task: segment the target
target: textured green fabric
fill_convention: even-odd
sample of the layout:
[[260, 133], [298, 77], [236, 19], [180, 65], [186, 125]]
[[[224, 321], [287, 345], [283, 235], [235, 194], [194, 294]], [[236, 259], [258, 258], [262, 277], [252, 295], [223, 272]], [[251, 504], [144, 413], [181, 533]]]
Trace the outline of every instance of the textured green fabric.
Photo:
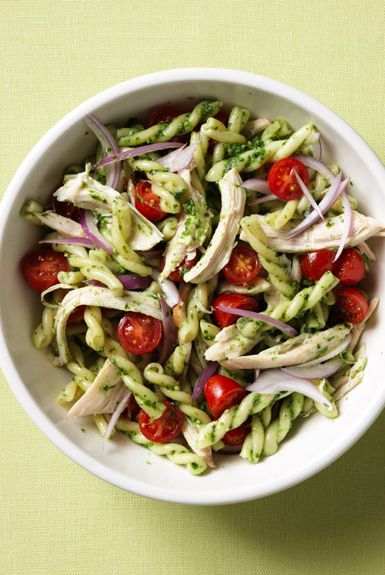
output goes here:
[[[163, 504], [125, 493], [88, 474], [53, 447], [29, 420], [2, 379], [0, 383], [0, 574], [8, 575], [149, 573], [159, 575], [204, 573], [281, 574], [289, 575], [322, 574], [384, 574], [385, 553], [385, 419], [384, 414], [360, 442], [333, 466], [301, 485], [267, 499], [230, 507], [202, 508]], [[24, 155], [45, 131], [75, 105], [105, 88], [133, 76], [162, 69], [187, 66], [226, 66], [256, 72], [287, 82], [329, 105], [355, 127], [385, 161], [384, 97], [385, 89], [385, 8], [383, 0], [264, 1], [246, 0], [167, 0], [89, 1], [75, 0], [1, 0], [0, 85], [2, 150], [0, 157], [0, 190], [4, 189]]]

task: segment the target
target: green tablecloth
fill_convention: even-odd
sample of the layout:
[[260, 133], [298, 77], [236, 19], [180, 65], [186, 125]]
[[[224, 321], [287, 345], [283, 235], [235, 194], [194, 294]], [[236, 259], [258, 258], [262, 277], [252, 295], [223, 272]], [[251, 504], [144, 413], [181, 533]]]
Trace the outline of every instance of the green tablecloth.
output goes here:
[[[88, 474], [62, 454], [33, 426], [2, 379], [0, 383], [0, 573], [7, 575], [152, 573], [158, 575], [205, 573], [279, 574], [384, 574], [385, 549], [385, 496], [384, 492], [385, 420], [384, 414], [360, 442], [335, 464], [304, 484], [267, 499], [229, 507], [201, 508], [159, 503], [125, 493]], [[106, 87], [139, 74], [169, 68], [189, 66], [220, 66], [244, 69], [287, 82], [329, 105], [355, 127], [385, 161], [384, 96], [385, 90], [384, 41], [385, 2], [374, 0], [215, 1], [201, 0], [127, 1], [3, 0], [0, 5], [1, 26], [0, 43], [0, 130], [2, 141], [0, 178], [3, 191], [22, 158], [45, 131], [75, 105]]]

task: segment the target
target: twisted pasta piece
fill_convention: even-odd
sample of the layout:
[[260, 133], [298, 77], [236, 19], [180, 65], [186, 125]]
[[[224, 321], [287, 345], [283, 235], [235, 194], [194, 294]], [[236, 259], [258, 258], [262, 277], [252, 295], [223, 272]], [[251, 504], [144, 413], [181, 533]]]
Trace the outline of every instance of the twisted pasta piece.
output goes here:
[[176, 232], [178, 224], [178, 219], [175, 217], [171, 216], [167, 218], [166, 218], [161, 222], [157, 226], [160, 231], [162, 232], [164, 241], [168, 241], [172, 238], [173, 238]]
[[231, 429], [238, 427], [244, 423], [250, 415], [254, 415], [260, 412], [267, 407], [272, 405], [280, 396], [267, 394], [262, 395], [256, 392], [252, 392], [245, 397], [239, 405], [226, 409], [219, 419], [209, 423], [202, 428], [199, 434], [198, 443], [198, 447], [202, 448], [207, 447], [216, 443]]
[[178, 403], [180, 410], [192, 420], [192, 423], [195, 423], [199, 425], [208, 423], [210, 419], [206, 412], [193, 405], [191, 394], [181, 389], [176, 379], [171, 376], [164, 373], [163, 367], [157, 363], [151, 363], [145, 367], [143, 375], [145, 379], [154, 385], [159, 386], [160, 391], [167, 397]]
[[172, 119], [171, 123], [159, 123], [146, 129], [131, 135], [121, 137], [118, 141], [118, 146], [123, 147], [127, 146], [129, 147], [152, 142], [160, 142], [167, 141], [176, 136], [188, 133], [192, 131], [198, 123], [204, 121], [211, 116], [215, 116], [223, 104], [218, 101], [212, 101], [204, 100], [194, 107], [194, 109], [189, 113], [182, 114]]
[[237, 133], [241, 133], [245, 127], [250, 117], [250, 112], [248, 109], [238, 106], [234, 106], [231, 111], [229, 116], [228, 123], [228, 127], [229, 131], [235, 132]]
[[214, 342], [215, 338], [218, 334], [220, 332], [220, 328], [217, 326], [203, 319], [200, 322], [200, 332], [204, 341], [209, 348]]
[[207, 140], [203, 134], [196, 132], [192, 132], [190, 139], [190, 144], [195, 146], [195, 150], [193, 156], [193, 158], [199, 178], [203, 182], [205, 178], [206, 172], [206, 164], [204, 146]]
[[263, 449], [265, 437], [265, 433], [264, 426], [259, 416], [255, 414], [252, 418], [251, 430], [250, 432], [244, 441], [241, 449], [240, 456], [245, 459], [252, 463], [257, 463], [259, 460]]
[[119, 279], [111, 272], [109, 268], [100, 261], [91, 258], [90, 256], [82, 257], [70, 254], [67, 259], [70, 265], [79, 269], [81, 274], [87, 279], [99, 281], [113, 291], [114, 295], [120, 296], [123, 292], [123, 286]]
[[273, 455], [278, 450], [278, 446], [288, 434], [292, 426], [295, 419], [298, 418], [302, 411], [304, 404], [304, 396], [295, 392], [283, 400], [280, 408], [278, 417], [266, 428], [263, 449], [263, 455], [268, 456]]
[[166, 370], [173, 375], [181, 375], [183, 372], [188, 361], [191, 351], [191, 344], [184, 344], [182, 345], [178, 345], [168, 359], [166, 365]]
[[42, 320], [40, 324], [36, 327], [32, 335], [32, 339], [34, 346], [38, 349], [43, 349], [49, 346], [53, 340], [54, 334], [54, 326], [56, 311], [55, 309], [49, 307], [45, 307], [42, 314]]
[[205, 283], [199, 284], [192, 290], [189, 301], [187, 305], [187, 311], [186, 316], [179, 329], [178, 336], [180, 344], [192, 342], [197, 337], [199, 330], [199, 322], [207, 307], [208, 303], [208, 285], [206, 281]]
[[99, 307], [91, 306], [87, 306], [84, 312], [84, 320], [88, 328], [86, 334], [86, 342], [89, 347], [94, 350], [98, 352], [102, 350], [104, 346], [104, 331], [102, 325], [102, 315], [101, 311]]
[[248, 242], [257, 253], [261, 264], [268, 273], [270, 282], [285, 296], [289, 298], [294, 295], [294, 290], [291, 284], [291, 280], [289, 272], [282, 267], [282, 263], [280, 258], [275, 251], [268, 244], [267, 238], [263, 230], [258, 221], [251, 216], [241, 219], [241, 226], [246, 236]]
[[203, 473], [207, 467], [207, 465], [203, 459], [197, 455], [193, 453], [183, 446], [175, 443], [154, 443], [148, 440], [141, 432], [137, 423], [122, 418], [116, 423], [116, 428], [126, 434], [134, 442], [147, 448], [157, 455], [164, 455], [171, 461], [176, 464], [186, 466], [189, 472], [195, 475], [199, 475]]
[[276, 230], [280, 229], [286, 225], [294, 216], [299, 205], [299, 200], [293, 200], [286, 202], [284, 208], [277, 210], [266, 215], [266, 221]]
[[204, 135], [208, 138], [220, 143], [231, 144], [241, 143], [240, 144], [246, 143], [246, 138], [242, 135], [235, 131], [230, 131], [230, 129], [226, 129], [225, 125], [217, 119], [213, 118], [209, 118], [206, 123], [202, 125], [201, 130]]
[[71, 271], [67, 272], [62, 271], [57, 274], [58, 282], [69, 285], [74, 286], [78, 285], [86, 279], [84, 275], [80, 272], [75, 271]]

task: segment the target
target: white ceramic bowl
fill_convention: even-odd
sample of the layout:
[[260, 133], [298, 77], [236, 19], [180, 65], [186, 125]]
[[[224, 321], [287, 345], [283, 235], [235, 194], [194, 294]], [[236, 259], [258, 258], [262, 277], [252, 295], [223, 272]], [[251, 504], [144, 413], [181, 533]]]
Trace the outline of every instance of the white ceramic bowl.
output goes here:
[[[133, 79], [113, 87], [90, 99], [65, 116], [38, 142], [21, 165], [9, 186], [1, 205], [0, 238], [1, 299], [0, 306], [1, 331], [0, 340], [2, 363], [9, 383], [21, 404], [36, 424], [54, 444], [81, 466], [107, 481], [132, 492], [161, 500], [197, 504], [225, 504], [262, 497], [287, 488], [318, 472], [345, 452], [367, 429], [383, 409], [385, 402], [385, 387], [378, 378], [385, 370], [382, 348], [385, 337], [385, 315], [382, 303], [365, 334], [369, 358], [364, 381], [340, 404], [341, 416], [331, 421], [317, 414], [297, 426], [280, 447], [278, 453], [256, 465], [249, 464], [238, 457], [221, 457], [217, 469], [201, 477], [193, 477], [186, 470], [120, 437], [113, 441], [103, 451], [100, 437], [87, 420], [70, 420], [56, 403], [55, 398], [68, 379], [68, 372], [51, 367], [41, 352], [35, 350], [31, 342], [31, 333], [41, 314], [38, 298], [25, 284], [20, 275], [18, 263], [22, 256], [38, 239], [39, 229], [23, 220], [18, 214], [26, 197], [46, 197], [59, 182], [63, 168], [84, 158], [95, 146], [94, 138], [87, 134], [82, 120], [87, 113], [94, 112], [104, 121], [117, 124], [159, 103], [193, 97], [219, 98], [227, 104], [242, 104], [260, 116], [274, 117], [283, 116], [296, 128], [311, 120], [320, 128], [327, 157], [336, 160], [355, 185], [355, 192], [365, 213], [385, 220], [385, 170], [371, 149], [349, 125], [324, 106], [293, 88], [260, 76], [233, 70], [192, 68], [161, 72]], [[378, 257], [371, 289], [377, 296], [385, 293], [384, 251], [378, 241]]]

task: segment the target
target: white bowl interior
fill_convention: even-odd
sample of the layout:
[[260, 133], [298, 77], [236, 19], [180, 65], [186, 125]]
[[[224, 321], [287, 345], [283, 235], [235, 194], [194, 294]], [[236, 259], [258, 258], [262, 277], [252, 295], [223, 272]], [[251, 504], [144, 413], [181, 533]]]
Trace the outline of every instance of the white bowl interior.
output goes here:
[[[128, 82], [90, 100], [63, 120], [32, 153], [14, 178], [2, 207], [3, 226], [0, 249], [0, 266], [2, 271], [1, 324], [8, 352], [4, 349], [4, 364], [9, 381], [17, 395], [34, 420], [57, 445], [87, 469], [115, 484], [144, 495], [175, 501], [207, 504], [232, 502], [265, 495], [295, 483], [319, 470], [347, 449], [372, 422], [384, 404], [384, 389], [379, 384], [378, 371], [385, 366], [382, 345], [385, 333], [383, 303], [365, 333], [369, 359], [363, 383], [340, 403], [341, 416], [331, 421], [317, 414], [295, 426], [276, 454], [257, 465], [250, 465], [238, 457], [220, 457], [217, 469], [200, 477], [193, 477], [184, 469], [120, 437], [113, 440], [103, 449], [100, 436], [88, 419], [70, 419], [54, 399], [69, 379], [68, 372], [52, 367], [41, 352], [35, 350], [31, 342], [31, 332], [39, 321], [41, 310], [38, 298], [25, 284], [20, 275], [18, 263], [23, 254], [34, 245], [39, 236], [39, 229], [23, 220], [18, 214], [26, 197], [47, 197], [60, 181], [63, 169], [70, 164], [83, 159], [94, 149], [95, 141], [81, 120], [86, 113], [95, 112], [103, 121], [118, 125], [161, 102], [182, 100], [186, 98], [218, 98], [228, 105], [236, 103], [246, 106], [256, 115], [271, 118], [283, 116], [296, 128], [312, 120], [321, 131], [325, 156], [338, 162], [354, 184], [354, 192], [364, 213], [385, 221], [385, 180], [383, 171], [372, 152], [348, 126], [322, 106], [295, 91], [274, 82], [238, 72], [189, 70], [163, 73]], [[369, 288], [371, 293], [378, 295], [385, 291], [384, 251], [380, 240], [373, 243], [377, 251], [378, 259]]]

